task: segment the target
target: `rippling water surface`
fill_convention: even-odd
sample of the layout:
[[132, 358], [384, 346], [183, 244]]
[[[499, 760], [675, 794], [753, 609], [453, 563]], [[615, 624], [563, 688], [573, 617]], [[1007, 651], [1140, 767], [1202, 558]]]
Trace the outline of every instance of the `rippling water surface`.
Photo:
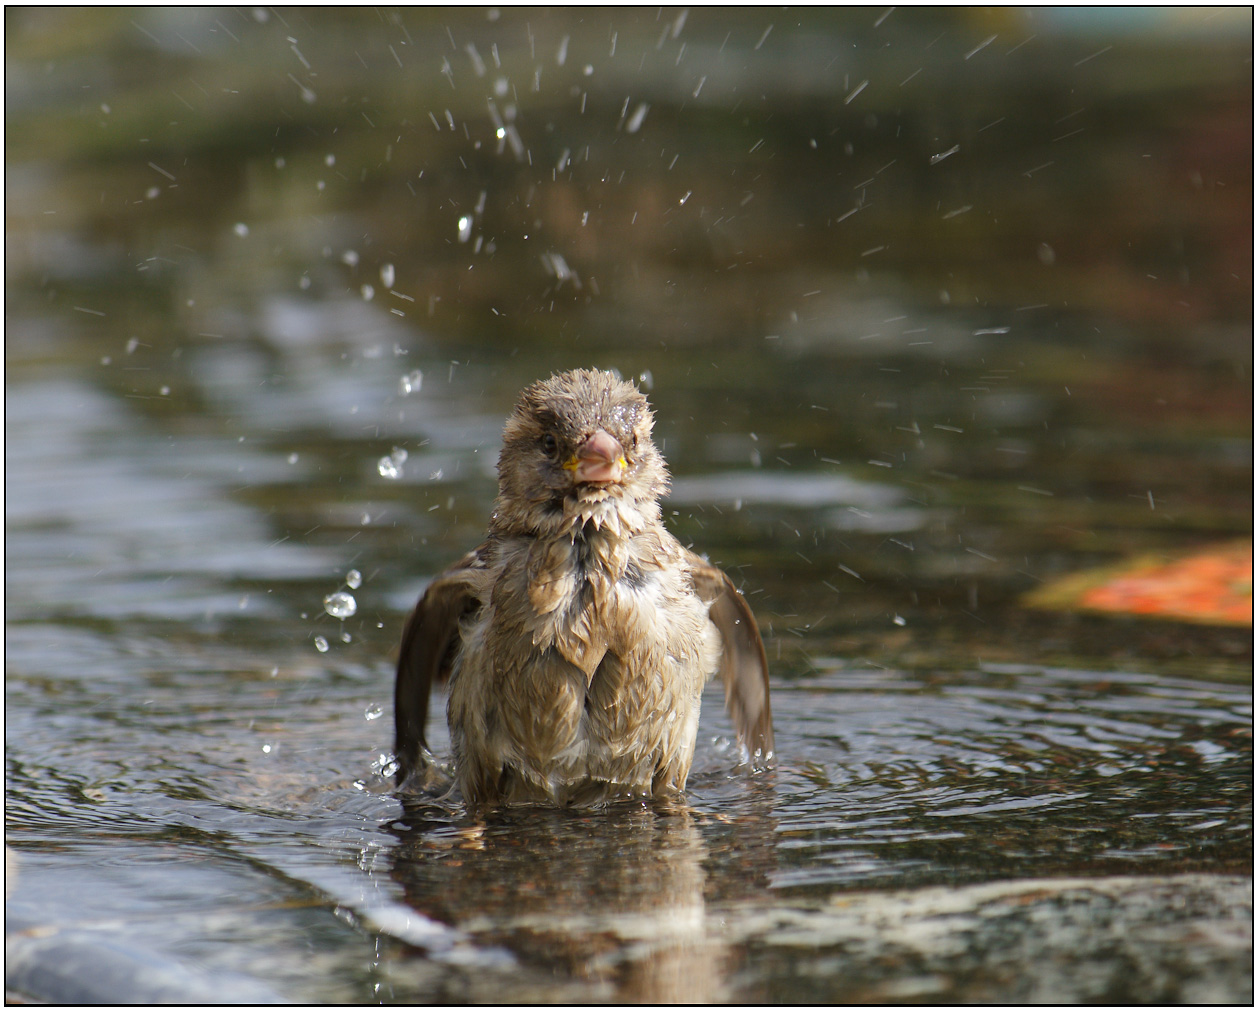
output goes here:
[[[1250, 630], [1033, 610], [1021, 595], [1055, 576], [1143, 553], [1166, 557], [1252, 532], [1252, 394], [1249, 20], [1080, 21], [1050, 12], [606, 12], [187, 12], [7, 11], [6, 502], [6, 983], [10, 996], [62, 1003], [176, 1001], [1250, 1002], [1253, 783]], [[741, 766], [718, 692], [707, 697], [687, 803], [581, 812], [514, 810], [475, 820], [453, 801], [399, 801], [390, 789], [392, 660], [403, 617], [431, 576], [478, 542], [490, 508], [501, 421], [521, 386], [557, 368], [615, 366], [649, 392], [674, 479], [667, 524], [731, 573], [758, 614], [771, 662], [778, 763], [758, 775]]]

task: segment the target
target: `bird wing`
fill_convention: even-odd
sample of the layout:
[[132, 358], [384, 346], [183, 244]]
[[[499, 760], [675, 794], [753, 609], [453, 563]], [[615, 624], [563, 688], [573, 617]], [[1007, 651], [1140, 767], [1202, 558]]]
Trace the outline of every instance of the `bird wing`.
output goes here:
[[461, 619], [481, 605], [475, 589], [477, 572], [484, 569], [484, 544], [433, 579], [417, 603], [404, 628], [395, 684], [395, 759], [398, 765], [398, 783], [404, 783], [410, 774], [421, 767], [426, 746], [425, 727], [431, 686], [449, 679], [458, 642]]
[[755, 617], [746, 601], [723, 571], [688, 552], [693, 570], [693, 584], [698, 594], [709, 606], [709, 617], [720, 633], [723, 647], [718, 670], [725, 688], [726, 703], [740, 741], [754, 760], [766, 761], [773, 752], [774, 744], [766, 655]]

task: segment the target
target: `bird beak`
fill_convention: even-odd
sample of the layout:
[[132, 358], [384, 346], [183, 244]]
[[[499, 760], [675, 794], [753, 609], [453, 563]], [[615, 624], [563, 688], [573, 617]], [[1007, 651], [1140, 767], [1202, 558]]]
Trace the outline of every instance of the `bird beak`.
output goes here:
[[575, 454], [562, 466], [573, 473], [574, 484], [586, 483], [606, 484], [619, 482], [627, 466], [623, 449], [619, 441], [603, 429], [598, 429], [579, 445]]

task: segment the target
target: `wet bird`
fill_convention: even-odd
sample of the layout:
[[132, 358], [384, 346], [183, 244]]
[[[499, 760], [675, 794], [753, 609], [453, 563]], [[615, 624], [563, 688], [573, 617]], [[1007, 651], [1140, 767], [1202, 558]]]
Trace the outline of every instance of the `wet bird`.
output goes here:
[[663, 526], [658, 498], [668, 489], [668, 468], [651, 438], [653, 416], [644, 394], [609, 372], [575, 369], [525, 388], [506, 423], [498, 465], [499, 487], [485, 542], [432, 581], [404, 627], [395, 692], [395, 755], [403, 788], [428, 767], [425, 728], [431, 686], [449, 679], [448, 713], [457, 785], [469, 805], [524, 803], [589, 806], [629, 797], [674, 797], [684, 790], [694, 756], [702, 687], [719, 674], [740, 744], [754, 763], [764, 764], [773, 753], [773, 737], [765, 650], [749, 605], [723, 572], [681, 545]]

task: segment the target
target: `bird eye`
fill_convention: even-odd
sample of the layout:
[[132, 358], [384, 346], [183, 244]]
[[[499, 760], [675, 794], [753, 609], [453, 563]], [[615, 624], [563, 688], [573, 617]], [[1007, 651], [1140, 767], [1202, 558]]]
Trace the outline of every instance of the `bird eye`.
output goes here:
[[551, 433], [547, 433], [542, 437], [541, 445], [545, 453], [549, 456], [554, 456], [558, 449], [558, 441], [555, 435]]

